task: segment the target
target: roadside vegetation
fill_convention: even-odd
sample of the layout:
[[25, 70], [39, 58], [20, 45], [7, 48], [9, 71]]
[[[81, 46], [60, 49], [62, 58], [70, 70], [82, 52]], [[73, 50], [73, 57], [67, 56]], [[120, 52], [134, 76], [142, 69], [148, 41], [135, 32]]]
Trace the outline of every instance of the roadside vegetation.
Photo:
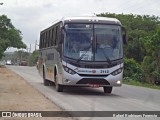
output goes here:
[[0, 18], [0, 59], [4, 56], [4, 52], [5, 52], [7, 48], [12, 47], [18, 48], [18, 49], [22, 48], [26, 48], [26, 46], [22, 41], [21, 31], [14, 27], [11, 21], [11, 19], [10, 19], [5, 15], [1, 15]]
[[16, 65], [27, 66], [35, 66], [37, 61], [38, 61], [38, 50], [34, 51], [31, 53], [28, 52], [23, 50], [17, 50], [19, 51], [11, 52], [5, 52], [4, 55], [6, 57], [2, 57], [1, 61], [0, 59], [1, 66], [3, 63], [3, 65], [5, 64], [4, 61], [11, 60], [12, 65]]
[[144, 82], [137, 81], [133, 79], [126, 77], [123, 79], [123, 82], [124, 84], [137, 86], [149, 88], [156, 89], [160, 90], [160, 86], [159, 86], [155, 84], [151, 84]]
[[160, 18], [156, 16], [143, 15], [139, 15], [127, 14], [129, 15], [119, 14], [103, 13], [98, 15], [98, 16], [109, 17], [113, 17], [119, 19], [126, 29], [127, 29], [128, 33], [128, 45], [124, 46], [124, 57], [125, 55], [124, 62], [124, 83], [134, 85], [148, 87], [159, 89], [160, 89], [157, 85], [160, 85]]

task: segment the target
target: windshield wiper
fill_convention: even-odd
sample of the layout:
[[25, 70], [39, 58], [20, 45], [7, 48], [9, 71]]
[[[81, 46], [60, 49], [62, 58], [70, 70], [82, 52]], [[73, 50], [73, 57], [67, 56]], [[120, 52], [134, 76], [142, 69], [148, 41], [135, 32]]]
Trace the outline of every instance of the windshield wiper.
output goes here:
[[103, 47], [102, 49], [103, 53], [105, 58], [106, 58], [107, 62], [109, 62], [111, 65], [111, 61], [109, 57], [105, 54], [104, 49]]
[[77, 62], [79, 62], [86, 54], [91, 47], [92, 45], [91, 43], [88, 47], [81, 51], [86, 51], [78, 58]]

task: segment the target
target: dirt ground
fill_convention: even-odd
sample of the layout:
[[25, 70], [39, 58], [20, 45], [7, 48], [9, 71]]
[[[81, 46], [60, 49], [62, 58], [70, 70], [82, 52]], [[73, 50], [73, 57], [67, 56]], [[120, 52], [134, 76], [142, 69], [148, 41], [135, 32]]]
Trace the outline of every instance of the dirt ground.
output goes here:
[[[30, 85], [21, 77], [10, 70], [4, 67], [0, 67], [0, 111], [62, 111], [61, 109], [49, 100], [46, 98], [40, 93]], [[70, 120], [74, 119], [70, 117], [64, 118], [66, 117], [59, 118], [61, 117], [51, 117], [33, 118], [2, 118], [1, 116], [0, 120], [40, 120]]]

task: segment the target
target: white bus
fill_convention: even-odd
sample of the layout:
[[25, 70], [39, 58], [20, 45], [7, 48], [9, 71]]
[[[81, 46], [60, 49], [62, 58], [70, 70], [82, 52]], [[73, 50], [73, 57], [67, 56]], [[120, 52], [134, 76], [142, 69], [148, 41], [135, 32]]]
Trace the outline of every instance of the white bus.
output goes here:
[[127, 44], [126, 30], [122, 26], [119, 20], [114, 18], [98, 17], [67, 17], [69, 18], [64, 18], [51, 26], [40, 33], [39, 58], [39, 63], [38, 67], [40, 75], [42, 76], [44, 81], [44, 85], [50, 85], [51, 81], [55, 83], [56, 89], [58, 92], [62, 92], [66, 86], [71, 86], [94, 87], [103, 87], [105, 93], [111, 93], [113, 86], [122, 86], [123, 70], [124, 65], [123, 60], [123, 44]]

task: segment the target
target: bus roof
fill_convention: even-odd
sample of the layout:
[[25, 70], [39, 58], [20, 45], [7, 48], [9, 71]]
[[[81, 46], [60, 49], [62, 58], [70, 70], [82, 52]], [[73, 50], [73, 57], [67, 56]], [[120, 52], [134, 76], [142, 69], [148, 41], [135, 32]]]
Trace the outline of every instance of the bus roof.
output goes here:
[[55, 22], [49, 27], [48, 27], [42, 31], [41, 32], [41, 33], [51, 28], [53, 28], [51, 27], [61, 22], [64, 24], [67, 23], [99, 23], [110, 24], [114, 24], [121, 25], [121, 23], [118, 19], [114, 18], [103, 17], [91, 16], [86, 16], [84, 17], [65, 17], [60, 20], [56, 20], [56, 22]]
[[90, 17], [86, 16], [88, 17], [66, 17], [61, 20], [65, 23], [72, 23], [70, 22], [75, 23], [73, 22], [80, 23], [104, 23], [113, 24], [117, 24], [121, 25], [120, 21], [119, 20], [115, 18], [101, 17], [92, 16]]

